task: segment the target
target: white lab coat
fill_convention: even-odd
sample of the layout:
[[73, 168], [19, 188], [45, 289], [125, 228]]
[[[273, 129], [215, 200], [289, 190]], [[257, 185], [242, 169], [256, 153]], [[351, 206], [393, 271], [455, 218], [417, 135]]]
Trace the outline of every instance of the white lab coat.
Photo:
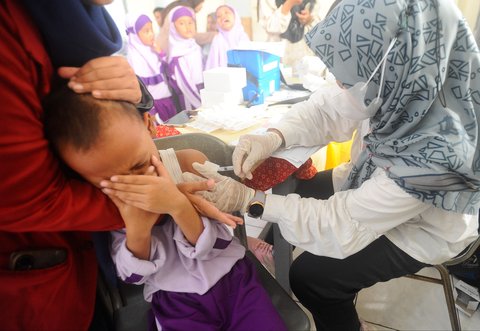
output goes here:
[[[346, 164], [334, 170], [333, 177], [336, 192], [329, 200], [303, 199], [294, 193], [287, 196], [268, 195], [262, 220], [278, 223], [282, 234], [290, 243], [314, 254], [338, 258], [344, 258], [360, 251], [383, 234], [398, 247], [416, 260], [424, 263], [435, 264], [441, 263], [457, 255], [477, 236], [478, 216], [467, 215], [449, 212], [422, 202], [409, 195], [391, 180], [382, 169], [377, 169], [370, 179], [366, 181], [358, 188], [345, 191], [338, 191], [349, 172], [350, 164]], [[365, 121], [352, 120], [341, 116], [324, 102], [322, 91], [318, 90], [308, 101], [295, 105], [275, 127], [283, 134], [287, 148], [293, 146], [324, 146], [331, 141], [345, 141], [350, 139], [355, 129], [359, 129], [352, 147], [352, 161], [357, 157], [362, 144], [362, 138], [368, 128]]]

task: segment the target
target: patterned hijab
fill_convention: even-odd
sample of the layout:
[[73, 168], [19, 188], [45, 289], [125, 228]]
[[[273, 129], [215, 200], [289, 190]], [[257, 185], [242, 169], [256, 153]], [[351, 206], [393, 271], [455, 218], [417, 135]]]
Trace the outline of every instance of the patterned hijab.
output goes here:
[[480, 112], [480, 57], [478, 48], [471, 32], [455, 4], [449, 0], [344, 0], [337, 5], [328, 16], [306, 35], [307, 44], [323, 61], [338, 80], [348, 87], [358, 82], [366, 82], [386, 51], [392, 39], [397, 35], [397, 41], [387, 57], [383, 89], [379, 92], [380, 70], [369, 84], [364, 102], [368, 105], [378, 94], [384, 100], [379, 110], [370, 119], [370, 133], [364, 137], [365, 148], [356, 162], [343, 189], [356, 188], [371, 176], [377, 167], [381, 168], [404, 190], [421, 201], [452, 212], [477, 214], [480, 206], [480, 161], [478, 148]]

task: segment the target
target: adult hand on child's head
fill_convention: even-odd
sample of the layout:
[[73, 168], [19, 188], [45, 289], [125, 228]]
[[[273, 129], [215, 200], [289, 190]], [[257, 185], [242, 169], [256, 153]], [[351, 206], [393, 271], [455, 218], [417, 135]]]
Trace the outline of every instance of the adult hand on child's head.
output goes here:
[[110, 56], [106, 57], [101, 57], [91, 60], [81, 67], [59, 67], [58, 72], [61, 78], [69, 79], [69, 87], [77, 93], [92, 93], [93, 96], [100, 99], [119, 100], [127, 101], [136, 104], [140, 102], [142, 94], [138, 80], [132, 68], [124, 57], [116, 56]]
[[215, 182], [215, 186], [207, 191], [208, 190], [198, 192], [205, 199], [215, 204], [216, 207], [222, 211], [229, 212], [240, 211], [241, 213], [245, 213], [249, 203], [256, 191], [237, 181], [232, 178], [218, 174], [218, 168], [219, 166], [206, 160], [205, 164], [201, 164], [196, 162], [192, 164], [193, 168], [204, 177], [201, 177], [187, 172], [182, 174], [183, 179], [186, 181], [201, 181], [206, 179], [213, 179]]
[[197, 192], [206, 191], [211, 188], [215, 184], [211, 181], [209, 181], [202, 177], [198, 176], [199, 180], [195, 181], [181, 183], [176, 185], [180, 191], [184, 193], [200, 214], [209, 218], [214, 219], [220, 222], [230, 226], [233, 228], [236, 228], [237, 224], [243, 224], [243, 219], [229, 214], [221, 211], [213, 204], [205, 199], [200, 195], [196, 194]]

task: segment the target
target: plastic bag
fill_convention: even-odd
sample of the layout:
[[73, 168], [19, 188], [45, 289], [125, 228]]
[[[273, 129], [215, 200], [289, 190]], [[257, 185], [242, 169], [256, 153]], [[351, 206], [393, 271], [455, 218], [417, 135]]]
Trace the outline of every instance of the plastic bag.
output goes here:
[[305, 27], [300, 22], [296, 14], [300, 12], [305, 9], [310, 11], [313, 7], [316, 1], [312, 0], [304, 0], [303, 4], [294, 6], [291, 10], [291, 14], [292, 16], [288, 26], [287, 30], [280, 35], [283, 38], [288, 40], [293, 43], [299, 42], [303, 38], [304, 34]]

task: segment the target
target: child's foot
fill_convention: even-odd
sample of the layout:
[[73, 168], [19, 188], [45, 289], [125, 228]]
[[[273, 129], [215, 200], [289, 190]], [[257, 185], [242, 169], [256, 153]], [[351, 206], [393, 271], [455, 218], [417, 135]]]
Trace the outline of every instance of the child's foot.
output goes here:
[[260, 239], [252, 237], [247, 237], [248, 248], [256, 257], [267, 269], [273, 276], [275, 273], [275, 268], [273, 254], [273, 246]]

